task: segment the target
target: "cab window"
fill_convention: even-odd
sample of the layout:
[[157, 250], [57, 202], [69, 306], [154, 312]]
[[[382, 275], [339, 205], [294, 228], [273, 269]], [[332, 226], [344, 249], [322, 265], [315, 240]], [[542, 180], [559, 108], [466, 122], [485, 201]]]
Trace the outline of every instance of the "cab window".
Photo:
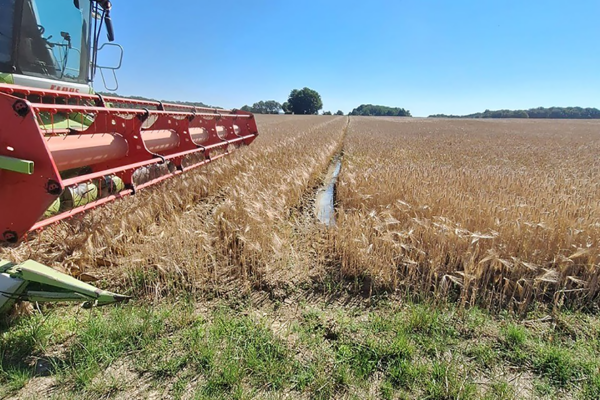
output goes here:
[[87, 79], [87, 59], [85, 55], [87, 44], [86, 37], [87, 29], [82, 10], [75, 7], [72, 0], [25, 0], [23, 7], [21, 29], [18, 47], [18, 64], [22, 72], [61, 80], [85, 83]]

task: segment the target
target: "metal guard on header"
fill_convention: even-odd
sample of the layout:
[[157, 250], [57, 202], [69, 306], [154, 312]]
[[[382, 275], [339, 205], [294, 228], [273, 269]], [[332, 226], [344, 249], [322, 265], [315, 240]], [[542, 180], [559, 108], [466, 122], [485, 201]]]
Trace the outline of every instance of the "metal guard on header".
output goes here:
[[[103, 204], [132, 194], [137, 190], [156, 184], [166, 179], [206, 164], [228, 154], [234, 148], [251, 143], [258, 135], [256, 122], [252, 113], [140, 100], [30, 88], [0, 84], [0, 241], [17, 242], [29, 231], [35, 231]], [[74, 190], [80, 185], [117, 177], [123, 185], [93, 200], [43, 219], [48, 209], [68, 189]], [[134, 181], [134, 173], [142, 169], [166, 164], [170, 167], [166, 172], [140, 183]], [[73, 170], [85, 171], [73, 176]]]

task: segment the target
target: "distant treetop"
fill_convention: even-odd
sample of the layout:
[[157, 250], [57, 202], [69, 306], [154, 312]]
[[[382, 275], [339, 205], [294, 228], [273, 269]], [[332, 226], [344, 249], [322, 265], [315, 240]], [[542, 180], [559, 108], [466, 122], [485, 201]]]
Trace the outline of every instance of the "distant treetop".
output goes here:
[[284, 103], [283, 108], [285, 113], [291, 112], [295, 114], [317, 114], [323, 107], [321, 96], [318, 92], [307, 87], [299, 90], [297, 89], [292, 90], [289, 96], [288, 101]]
[[382, 106], [379, 105], [363, 104], [351, 111], [349, 115], [372, 116], [394, 116], [411, 117], [410, 111], [403, 108]]
[[549, 108], [540, 107], [527, 110], [498, 110], [494, 111], [486, 110], [483, 112], [460, 116], [456, 115], [435, 114], [428, 117], [432, 118], [527, 118], [542, 119], [546, 118], [553, 119], [600, 119], [600, 110], [593, 108], [569, 107], [551, 107]]

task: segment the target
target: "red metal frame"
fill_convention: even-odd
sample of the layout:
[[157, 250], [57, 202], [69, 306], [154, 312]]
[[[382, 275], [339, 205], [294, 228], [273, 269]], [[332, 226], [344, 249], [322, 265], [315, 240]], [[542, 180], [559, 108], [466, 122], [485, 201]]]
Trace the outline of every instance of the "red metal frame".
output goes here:
[[[235, 110], [226, 110], [86, 94], [73, 93], [0, 84], [0, 155], [34, 162], [34, 174], [28, 175], [0, 169], [0, 241], [16, 242], [28, 232], [36, 230], [109, 202], [135, 193], [135, 191], [155, 184], [186, 171], [197, 168], [228, 154], [231, 148], [250, 144], [258, 135], [256, 121], [251, 113]], [[47, 218], [42, 218], [47, 209], [64, 190], [105, 176], [118, 176], [125, 184], [125, 189]], [[134, 181], [135, 170], [169, 162], [173, 167], [161, 175], [136, 185]], [[92, 122], [76, 129], [54, 128], [54, 122], [58, 115], [65, 117], [75, 115]], [[62, 179], [61, 173], [68, 169], [86, 167], [86, 174]], [[183, 164], [184, 159], [195, 154], [202, 156]], [[41, 126], [42, 117], [51, 123]]]

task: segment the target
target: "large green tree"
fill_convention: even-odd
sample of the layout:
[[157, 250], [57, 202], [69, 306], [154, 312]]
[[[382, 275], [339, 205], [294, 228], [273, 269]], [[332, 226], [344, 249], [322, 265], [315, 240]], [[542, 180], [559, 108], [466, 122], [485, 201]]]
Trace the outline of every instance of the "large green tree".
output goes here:
[[323, 107], [321, 97], [318, 92], [306, 87], [300, 90], [296, 89], [292, 90], [289, 96], [287, 103], [288, 109], [295, 114], [317, 114]]

